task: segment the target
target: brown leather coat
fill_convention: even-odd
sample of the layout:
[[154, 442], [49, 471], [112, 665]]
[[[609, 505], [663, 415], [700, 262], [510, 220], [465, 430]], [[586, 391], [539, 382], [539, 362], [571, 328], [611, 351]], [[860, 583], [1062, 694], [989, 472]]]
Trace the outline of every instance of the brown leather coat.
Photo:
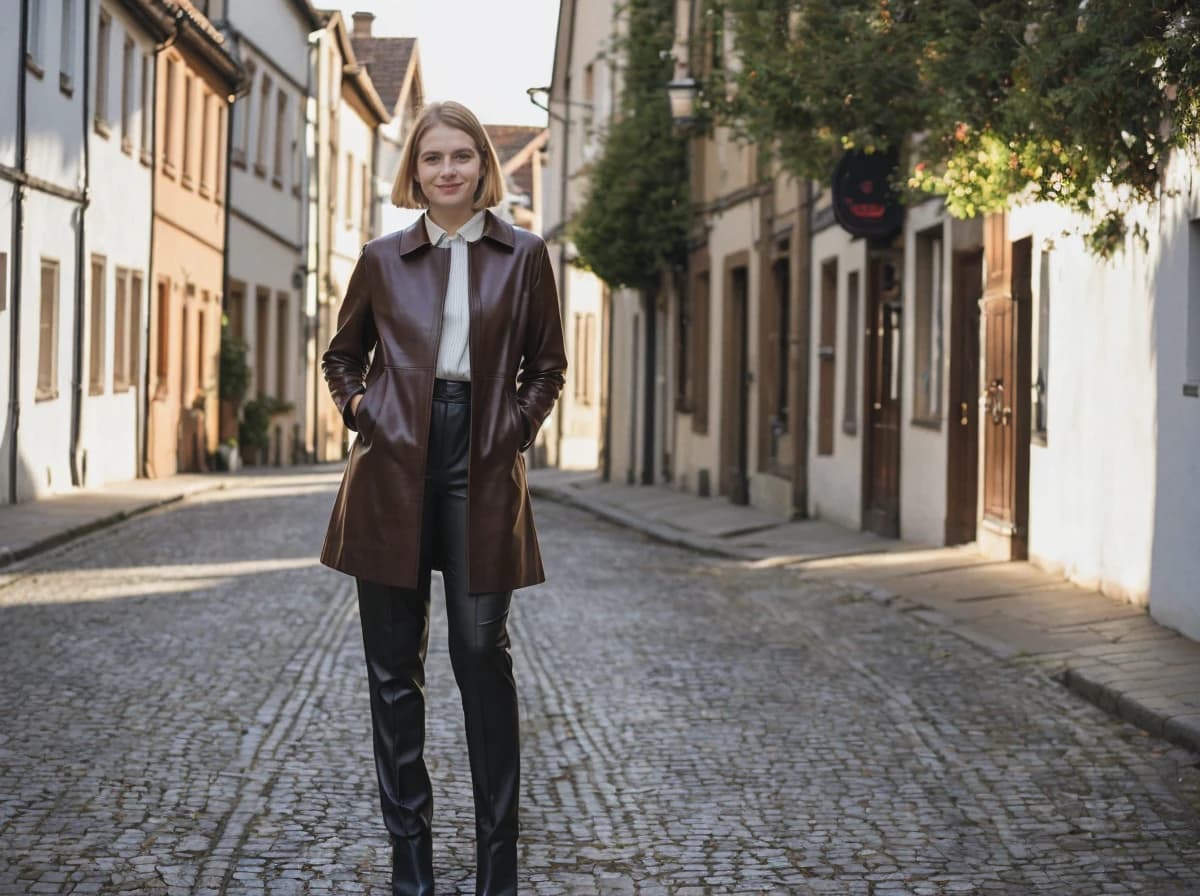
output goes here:
[[[422, 218], [408, 228], [367, 243], [355, 268], [338, 316], [338, 329], [321, 361], [329, 389], [349, 428], [357, 430], [320, 558], [324, 564], [357, 577], [408, 589], [417, 585], [424, 483], [433, 387], [449, 271], [449, 252], [432, 248]], [[522, 457], [559, 395], [567, 365], [555, 282], [546, 247], [540, 238], [488, 214], [481, 239], [469, 244], [471, 423], [468, 501], [469, 592], [507, 591], [545, 581]], [[350, 414], [351, 397], [365, 391], [355, 415]]]

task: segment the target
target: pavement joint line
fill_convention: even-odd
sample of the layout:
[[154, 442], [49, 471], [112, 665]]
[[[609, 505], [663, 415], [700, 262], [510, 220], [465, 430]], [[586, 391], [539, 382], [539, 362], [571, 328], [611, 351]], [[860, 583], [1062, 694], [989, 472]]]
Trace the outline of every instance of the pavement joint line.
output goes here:
[[[1096, 681], [1079, 670], [1081, 662], [1091, 663], [1097, 656], [1069, 651], [1053, 660], [1059, 666], [1050, 672], [1038, 664], [1031, 665], [1077, 695], [1112, 715], [1195, 753], [1200, 753], [1200, 721], [1195, 725], [1169, 725], [1171, 717], [1129, 699], [1127, 692]], [[531, 484], [530, 489], [535, 495], [574, 507], [616, 524], [634, 529], [656, 540], [699, 553], [722, 557], [752, 565], [742, 552], [734, 553], [694, 538], [665, 536], [645, 520], [632, 513], [614, 512], [611, 507], [570, 494], [562, 487]], [[972, 630], [969, 622], [958, 620], [937, 608], [909, 595], [903, 595], [906, 605], [895, 600], [881, 603], [895, 607], [896, 611], [916, 616], [926, 623], [947, 630], [1002, 660], [1013, 663], [1022, 656], [1036, 661], [1036, 654], [1021, 650], [989, 635]], [[899, 573], [890, 578], [907, 578], [919, 575], [938, 575], [946, 572], [981, 570], [1006, 566], [1002, 561], [967, 562], [959, 566]], [[1129, 617], [1101, 617], [1100, 623]], [[837, 558], [813, 557], [807, 562]], [[929, 618], [930, 612], [936, 613], [937, 617]], [[1099, 624], [1092, 619], [1088, 624]]]
[[330, 652], [335, 650], [353, 613], [352, 586], [348, 581], [342, 584], [328, 609], [281, 668], [288, 669], [296, 657], [306, 658], [296, 674], [280, 679], [260, 704], [253, 716], [256, 720], [262, 716], [264, 708], [272, 708], [266, 725], [250, 724], [239, 750], [239, 765], [247, 783], [234, 805], [221, 820], [211, 838], [213, 845], [197, 874], [198, 887], [206, 880], [221, 879], [215, 893], [224, 895], [233, 881], [239, 853], [249, 833], [251, 824], [261, 811], [261, 796], [273, 785], [276, 775], [261, 776], [251, 773], [265, 759], [273, 755], [279, 744], [293, 729], [301, 716], [307, 718], [307, 706], [314, 696], [315, 688], [301, 686], [312, 680]]

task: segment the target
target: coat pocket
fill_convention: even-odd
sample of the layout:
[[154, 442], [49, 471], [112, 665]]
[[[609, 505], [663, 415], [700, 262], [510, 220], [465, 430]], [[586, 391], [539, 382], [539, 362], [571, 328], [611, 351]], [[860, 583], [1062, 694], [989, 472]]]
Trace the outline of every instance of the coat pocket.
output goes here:
[[365, 443], [370, 443], [375, 426], [377, 409], [387, 389], [388, 376], [381, 376], [368, 385], [355, 414], [355, 423], [360, 437]]

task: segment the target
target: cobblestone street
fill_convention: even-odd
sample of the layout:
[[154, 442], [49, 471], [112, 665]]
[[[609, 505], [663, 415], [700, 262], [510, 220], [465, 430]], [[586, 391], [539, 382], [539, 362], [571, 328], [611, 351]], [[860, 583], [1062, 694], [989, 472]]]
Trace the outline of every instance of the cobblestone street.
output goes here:
[[[522, 704], [522, 891], [529, 894], [849, 894], [1200, 894], [1200, 773], [1195, 756], [1112, 719], [1030, 666], [1001, 660], [919, 618], [789, 569], [753, 569], [659, 544], [544, 500], [536, 506], [549, 583], [516, 593], [511, 631]], [[0, 893], [275, 894], [384, 894], [390, 850], [377, 811], [361, 641], [351, 581], [315, 563], [338, 475], [327, 470], [254, 478], [142, 516], [26, 562], [0, 578]], [[444, 609], [437, 593], [429, 667], [429, 765], [435, 788], [435, 860], [441, 894], [473, 894], [473, 812], [461, 713], [446, 651]]]

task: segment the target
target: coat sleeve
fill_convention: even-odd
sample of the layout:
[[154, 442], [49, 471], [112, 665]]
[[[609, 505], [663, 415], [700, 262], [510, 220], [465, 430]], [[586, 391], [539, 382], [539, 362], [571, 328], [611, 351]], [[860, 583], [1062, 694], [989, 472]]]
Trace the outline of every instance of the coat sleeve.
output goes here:
[[527, 450], [532, 444], [543, 422], [552, 409], [564, 384], [567, 365], [557, 290], [548, 252], [543, 242], [538, 249], [520, 372], [518, 376], [518, 400], [526, 425], [526, 436], [520, 450]]
[[322, 358], [322, 369], [332, 397], [347, 427], [356, 431], [351, 401], [354, 395], [364, 392], [370, 354], [377, 342], [378, 336], [372, 311], [369, 269], [370, 258], [365, 248], [354, 268], [338, 315], [337, 330]]

